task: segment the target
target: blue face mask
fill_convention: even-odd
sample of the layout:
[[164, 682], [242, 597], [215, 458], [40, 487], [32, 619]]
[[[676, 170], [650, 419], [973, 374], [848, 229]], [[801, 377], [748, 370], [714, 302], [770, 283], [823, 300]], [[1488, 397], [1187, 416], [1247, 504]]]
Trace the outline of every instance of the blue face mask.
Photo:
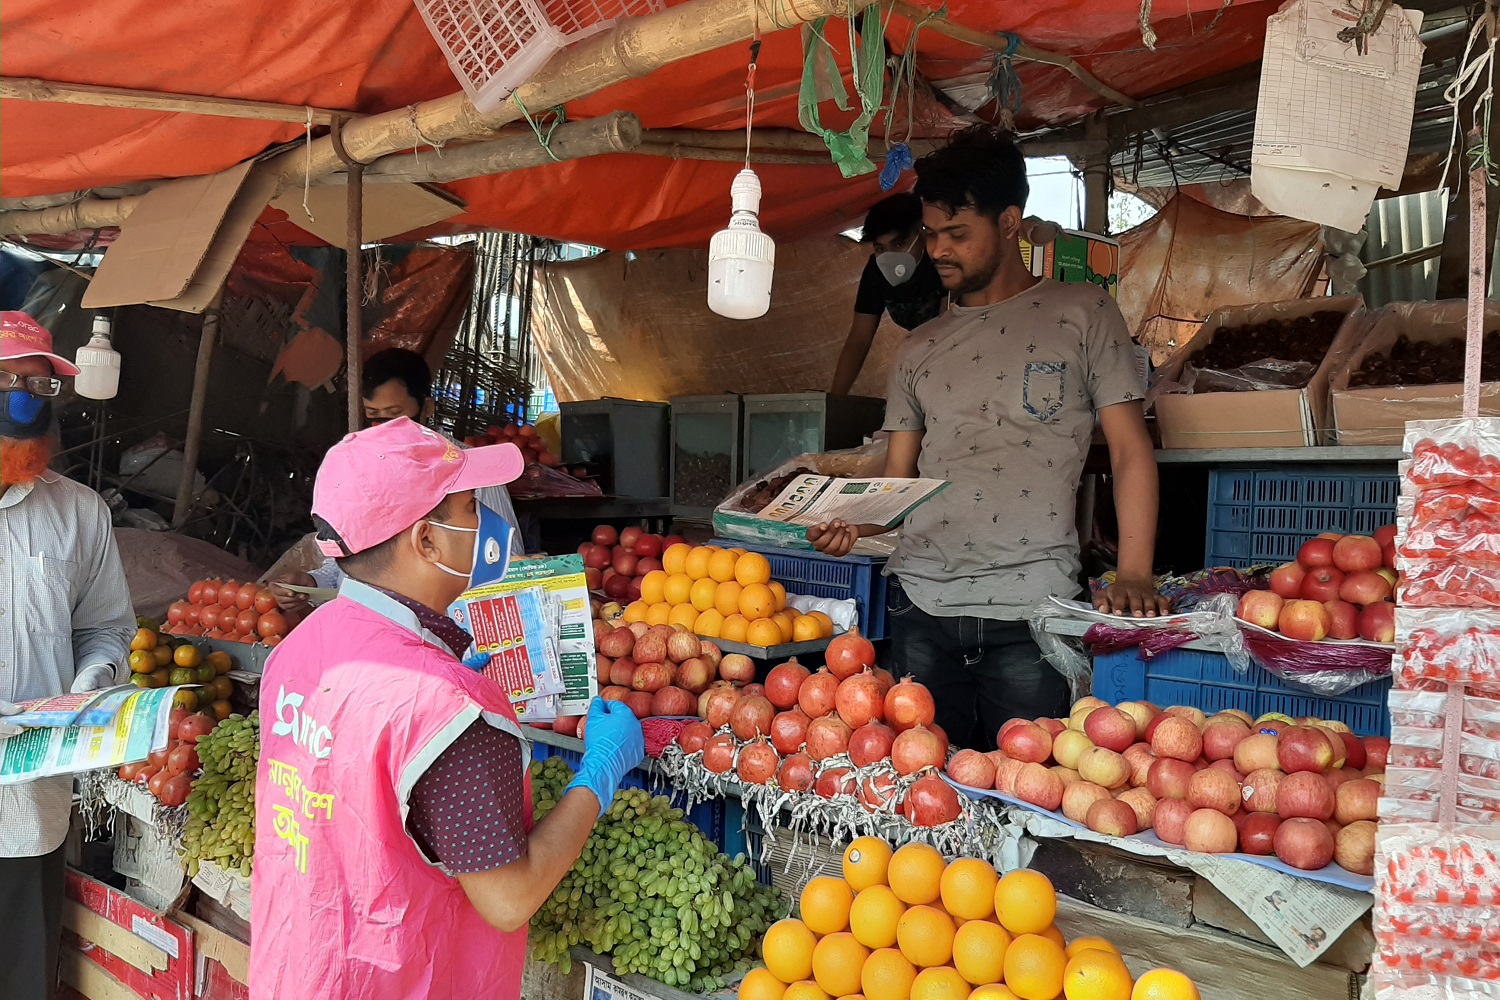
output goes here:
[[435, 564], [442, 570], [455, 576], [468, 578], [467, 591], [497, 583], [505, 576], [509, 560], [511, 527], [500, 514], [482, 503], [476, 503], [478, 514], [478, 527], [472, 528], [433, 521], [427, 523], [452, 531], [475, 533], [476, 537], [471, 569], [466, 572], [455, 569], [440, 562]]
[[3, 398], [3, 411], [0, 415], [0, 436], [20, 440], [39, 438], [45, 435], [51, 422], [51, 405], [49, 400], [21, 390], [12, 390], [0, 394]]

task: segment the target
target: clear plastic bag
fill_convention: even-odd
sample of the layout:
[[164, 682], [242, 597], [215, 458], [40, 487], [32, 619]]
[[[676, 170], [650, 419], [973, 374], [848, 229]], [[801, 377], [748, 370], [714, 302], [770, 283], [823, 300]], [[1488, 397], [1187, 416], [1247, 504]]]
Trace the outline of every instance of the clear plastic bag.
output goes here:
[[526, 465], [520, 477], [508, 484], [507, 489], [512, 498], [521, 499], [580, 496], [602, 496], [602, 490], [595, 482], [578, 479], [562, 471], [536, 463]]
[[1272, 359], [1264, 359], [1232, 370], [1200, 369], [1190, 365], [1183, 373], [1182, 387], [1193, 393], [1294, 389], [1304, 388], [1312, 381], [1317, 369], [1316, 365], [1305, 362], [1291, 362]]
[[1426, 561], [1400, 560], [1400, 568], [1404, 576], [1399, 592], [1398, 605], [1414, 608], [1500, 608], [1500, 575], [1495, 569], [1444, 560]]
[[1299, 641], [1246, 628], [1244, 644], [1256, 663], [1279, 678], [1302, 686], [1324, 697], [1338, 697], [1361, 685], [1390, 676], [1392, 669], [1392, 658], [1389, 648], [1353, 643]]
[[1491, 690], [1500, 689], [1500, 611], [1471, 609], [1459, 610], [1442, 608], [1424, 609], [1405, 607], [1397, 610], [1397, 640], [1401, 652], [1396, 669], [1398, 685], [1409, 686], [1428, 681], [1465, 684]]
[[1405, 448], [1412, 456], [1407, 479], [1421, 490], [1475, 483], [1492, 490], [1500, 490], [1500, 418], [1463, 418], [1447, 420], [1412, 421], [1408, 423], [1405, 438]]

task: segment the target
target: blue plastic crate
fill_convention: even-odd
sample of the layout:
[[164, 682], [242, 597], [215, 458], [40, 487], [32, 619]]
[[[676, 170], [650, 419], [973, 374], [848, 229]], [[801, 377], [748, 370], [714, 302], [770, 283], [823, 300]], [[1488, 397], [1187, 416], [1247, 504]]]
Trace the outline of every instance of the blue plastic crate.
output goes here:
[[1308, 716], [1344, 723], [1360, 736], [1388, 736], [1390, 732], [1388, 697], [1391, 687], [1390, 678], [1364, 684], [1337, 698], [1324, 697], [1296, 687], [1254, 664], [1243, 674], [1235, 670], [1226, 657], [1218, 653], [1181, 649], [1171, 650], [1144, 661], [1131, 649], [1094, 656], [1093, 695], [1112, 703], [1144, 699], [1162, 707], [1177, 705], [1196, 707], [1208, 714], [1228, 709], [1239, 709], [1255, 717], [1276, 711], [1294, 718]]
[[[657, 786], [649, 772], [638, 768], [627, 774], [621, 783], [623, 787], [645, 789], [654, 793], [670, 797], [676, 807], [684, 810], [686, 819], [692, 823], [717, 845], [721, 851], [725, 850], [727, 827], [724, 800], [710, 800], [688, 809], [686, 795], [682, 792]], [[542, 761], [554, 756], [561, 756], [576, 772], [581, 762], [582, 754], [578, 751], [556, 747], [539, 742], [531, 742], [533, 760]]]
[[1291, 561], [1304, 541], [1330, 530], [1348, 534], [1373, 534], [1377, 528], [1394, 522], [1399, 486], [1397, 474], [1384, 468], [1315, 467], [1288, 471], [1283, 467], [1274, 471], [1251, 469], [1218, 469], [1210, 472], [1205, 565], [1242, 567]]
[[765, 555], [770, 563], [772, 579], [783, 584], [790, 593], [841, 600], [854, 599], [858, 610], [859, 627], [862, 634], [872, 641], [886, 638], [889, 632], [886, 600], [887, 582], [883, 573], [887, 558], [852, 555], [840, 558], [805, 550], [792, 550], [716, 538], [713, 543], [727, 548], [738, 547]]

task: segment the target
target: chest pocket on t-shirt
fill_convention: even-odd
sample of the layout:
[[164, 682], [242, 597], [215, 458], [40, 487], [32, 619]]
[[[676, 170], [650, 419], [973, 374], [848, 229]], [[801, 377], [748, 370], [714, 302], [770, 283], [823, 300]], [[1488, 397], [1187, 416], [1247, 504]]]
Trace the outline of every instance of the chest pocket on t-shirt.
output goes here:
[[1063, 408], [1066, 385], [1067, 366], [1066, 362], [1030, 362], [1025, 365], [1023, 380], [1023, 405], [1026, 411], [1043, 423], [1054, 421]]

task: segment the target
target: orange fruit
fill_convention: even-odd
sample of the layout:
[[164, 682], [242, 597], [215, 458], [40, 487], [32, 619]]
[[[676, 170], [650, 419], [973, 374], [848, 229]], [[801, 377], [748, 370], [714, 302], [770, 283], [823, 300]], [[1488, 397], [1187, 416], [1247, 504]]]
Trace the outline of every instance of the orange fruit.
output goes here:
[[742, 615], [735, 613], [725, 618], [721, 627], [720, 638], [733, 642], [746, 642], [749, 623]]
[[992, 916], [994, 912], [995, 889], [999, 878], [993, 866], [988, 862], [973, 858], [960, 858], [949, 864], [942, 875], [940, 886], [941, 898], [945, 909], [953, 916], [967, 920], [981, 920]]
[[716, 610], [711, 608], [699, 614], [692, 628], [693, 632], [698, 635], [710, 638], [719, 638], [724, 621], [724, 617]]
[[978, 987], [970, 994], [968, 1000], [1018, 1000], [1015, 994], [1007, 987], [1003, 985], [995, 984]]
[[752, 584], [743, 587], [738, 598], [738, 611], [748, 619], [752, 620], [768, 618], [775, 613], [774, 596], [766, 584]]
[[158, 634], [151, 629], [139, 628], [132, 638], [128, 648], [132, 651], [149, 651], [155, 649], [158, 643]]
[[775, 621], [768, 619], [760, 619], [749, 623], [745, 636], [743, 641], [755, 646], [768, 647], [775, 646], [784, 641], [780, 627]]
[[1052, 941], [1034, 934], [1023, 934], [1014, 939], [1007, 950], [1004, 959], [1005, 983], [1021, 1000], [1054, 1000], [1062, 991], [1067, 959], [1063, 948]]
[[682, 572], [694, 580], [702, 579], [709, 576], [708, 567], [710, 560], [717, 550], [714, 546], [700, 546], [691, 549], [684, 561]]
[[770, 582], [771, 576], [771, 569], [769, 561], [764, 555], [754, 552], [747, 552], [737, 557], [735, 564], [733, 577], [736, 581], [745, 586], [752, 584], [766, 584]]
[[784, 994], [783, 1000], [831, 1000], [828, 996], [815, 981], [807, 980], [802, 980], [788, 985]]
[[900, 900], [913, 905], [930, 904], [939, 900], [941, 876], [946, 866], [941, 854], [931, 846], [920, 843], [911, 843], [899, 849], [891, 856], [887, 871], [888, 883]]
[[693, 628], [700, 613], [692, 604], [673, 605], [666, 624], [675, 625], [680, 625], [684, 628], [689, 630]]
[[787, 593], [783, 584], [774, 581], [770, 581], [766, 584], [772, 592], [775, 599], [775, 606], [777, 611], [784, 610], [787, 606]]
[[686, 564], [692, 547], [684, 543], [674, 543], [663, 552], [661, 559], [664, 571], [668, 574], [682, 573], [686, 571]]
[[799, 615], [793, 619], [793, 631], [792, 640], [797, 642], [810, 641], [822, 638], [822, 628], [820, 622], [809, 615]]
[[1133, 984], [1128, 970], [1120, 957], [1105, 951], [1088, 949], [1068, 961], [1064, 974], [1064, 994], [1067, 1000], [1130, 1000]]
[[[234, 661], [228, 653], [220, 651], [210, 652], [206, 658], [206, 662], [214, 666], [217, 675], [226, 675], [234, 666]], [[163, 661], [158, 651], [158, 664], [165, 666], [167, 661]]]
[[750, 971], [741, 983], [738, 992], [738, 1000], [783, 1000], [787, 987], [765, 968], [755, 968]]
[[1201, 1000], [1201, 993], [1187, 976], [1175, 970], [1163, 968], [1149, 971], [1141, 976], [1136, 982], [1129, 1000]]
[[741, 585], [734, 581], [715, 584], [715, 596], [714, 607], [723, 615], [728, 617], [739, 613], [739, 600], [742, 589]]
[[1119, 956], [1120, 954], [1118, 948], [1105, 938], [1094, 936], [1084, 936], [1076, 939], [1065, 947], [1065, 952], [1070, 959], [1075, 957], [1079, 952], [1087, 950], [1095, 950], [1104, 951]]
[[825, 613], [821, 611], [812, 611], [808, 616], [818, 621], [821, 629], [821, 637], [825, 638], [830, 637], [834, 634], [835, 626], [833, 620]]
[[1061, 931], [1054, 924], [1039, 932], [1039, 935], [1054, 942], [1066, 950], [1067, 943], [1065, 938]]
[[623, 612], [623, 619], [625, 623], [646, 622], [649, 610], [652, 605], [643, 600], [637, 600], [627, 605]]
[[669, 576], [664, 570], [654, 570], [642, 577], [640, 586], [641, 600], [649, 605], [665, 601], [665, 587]]
[[775, 612], [770, 618], [778, 625], [782, 636], [782, 641], [787, 642], [792, 641], [794, 634], [794, 625], [795, 615], [790, 612]]
[[[174, 648], [165, 644], [160, 644], [150, 651], [157, 667], [167, 667], [173, 663]], [[221, 670], [215, 656], [228, 660], [227, 654], [221, 653], [211, 653], [206, 662], [212, 663], [215, 667], [216, 673], [227, 673], [231, 666], [224, 666]]]
[[889, 844], [880, 838], [865, 836], [853, 841], [845, 851], [842, 860], [842, 870], [845, 879], [857, 893], [872, 886], [886, 884], [888, 866], [893, 853]]
[[931, 968], [948, 964], [952, 958], [952, 948], [956, 930], [951, 917], [935, 906], [918, 905], [908, 908], [897, 923], [897, 941], [902, 953], [918, 967]]
[[849, 915], [849, 929], [860, 943], [871, 948], [890, 948], [897, 943], [897, 927], [906, 907], [886, 885], [876, 884], [862, 890], [855, 896]]
[[919, 972], [897, 949], [883, 948], [872, 953], [865, 962], [861, 974], [861, 982], [864, 996], [869, 1000], [908, 1000], [913, 983]]
[[994, 909], [1000, 923], [1013, 934], [1039, 934], [1053, 924], [1057, 910], [1056, 892], [1049, 879], [1038, 871], [1021, 869], [1009, 873], [1000, 879], [995, 889]]
[[226, 699], [220, 699], [212, 702], [210, 706], [217, 720], [222, 721], [228, 718], [233, 711], [231, 702]]
[[199, 700], [198, 693], [192, 690], [182, 689], [174, 693], [173, 704], [173, 708], [184, 708], [190, 712], [195, 710], [199, 704]]
[[197, 667], [201, 662], [201, 654], [197, 647], [190, 644], [185, 644], [176, 648], [174, 652], [174, 663], [180, 667]]
[[919, 973], [911, 988], [910, 1000], [966, 1000], [971, 991], [970, 986], [954, 968], [946, 966], [926, 969]]
[[725, 582], [735, 579], [735, 566], [739, 557], [733, 552], [726, 550], [715, 551], [709, 560], [707, 568], [709, 577], [718, 582]]
[[819, 986], [830, 995], [840, 997], [860, 992], [862, 968], [869, 954], [868, 949], [861, 945], [847, 931], [824, 936], [815, 947], [813, 955], [813, 976]]
[[693, 581], [686, 573], [668, 576], [664, 584], [662, 600], [671, 605], [689, 604]]
[[1000, 925], [984, 920], [969, 920], [959, 927], [953, 941], [953, 964], [966, 981], [975, 986], [998, 984], [1004, 980], [1004, 957], [1011, 940], [1010, 936]]
[[779, 980], [785, 982], [796, 982], [811, 977], [813, 951], [817, 941], [816, 935], [799, 919], [784, 919], [773, 924], [765, 933], [762, 940], [762, 955], [767, 969]]
[[715, 608], [715, 599], [717, 584], [709, 578], [692, 582], [690, 587], [689, 600], [694, 608], [700, 612]]
[[650, 625], [664, 625], [669, 624], [670, 617], [673, 606], [665, 601], [648, 606], [645, 622]]
[[152, 651], [136, 650], [131, 652], [128, 657], [128, 663], [132, 672], [139, 674], [148, 674], [159, 668]]
[[831, 876], [820, 876], [809, 881], [800, 896], [800, 909], [802, 920], [813, 933], [823, 936], [847, 930], [849, 926], [850, 910], [854, 901], [854, 893], [845, 879]]

